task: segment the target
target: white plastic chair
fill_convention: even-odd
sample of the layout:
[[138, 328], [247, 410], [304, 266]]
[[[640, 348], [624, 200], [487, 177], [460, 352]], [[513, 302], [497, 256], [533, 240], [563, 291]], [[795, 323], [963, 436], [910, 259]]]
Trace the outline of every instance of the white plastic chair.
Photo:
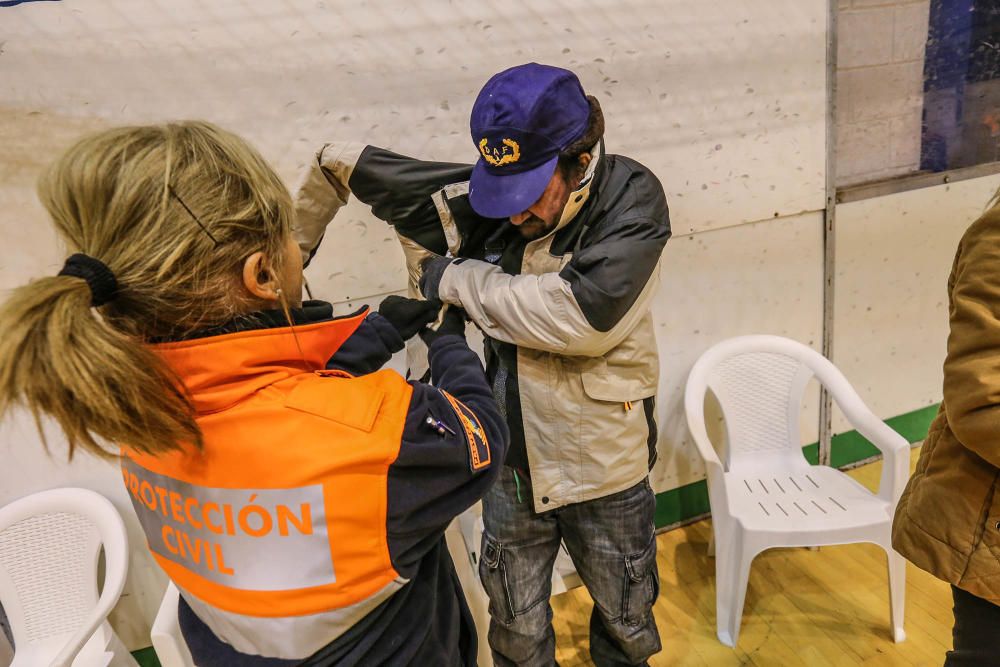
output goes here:
[[[99, 494], [85, 489], [61, 488], [31, 494], [0, 509], [0, 600], [10, 623], [15, 645], [13, 667], [53, 667], [130, 666], [137, 665], [106, 620], [124, 588], [128, 565], [128, 545], [124, 523], [112, 504]], [[105, 575], [102, 590], [98, 596], [98, 559], [102, 546], [105, 554]]]
[[[887, 552], [893, 638], [897, 643], [903, 641], [905, 562], [891, 547], [891, 524], [896, 504], [909, 475], [909, 443], [880, 420], [865, 405], [840, 371], [826, 358], [805, 345], [777, 336], [746, 336], [723, 341], [705, 352], [690, 372], [685, 394], [685, 408], [688, 425], [695, 443], [706, 464], [716, 552], [717, 636], [724, 645], [735, 646], [738, 638], [750, 566], [754, 557], [767, 548], [817, 546], [865, 542], [875, 543]], [[803, 455], [799, 430], [799, 415], [805, 386], [814, 375], [828, 390], [853, 427], [883, 453], [884, 462], [877, 496], [843, 473], [831, 467], [810, 465]], [[708, 438], [704, 416], [704, 398], [710, 388], [723, 410], [728, 446], [722, 462]]]
[[162, 667], [195, 667], [189, 648], [183, 638], [180, 628], [178, 618], [179, 591], [171, 581], [168, 585], [151, 629], [151, 637], [153, 646]]

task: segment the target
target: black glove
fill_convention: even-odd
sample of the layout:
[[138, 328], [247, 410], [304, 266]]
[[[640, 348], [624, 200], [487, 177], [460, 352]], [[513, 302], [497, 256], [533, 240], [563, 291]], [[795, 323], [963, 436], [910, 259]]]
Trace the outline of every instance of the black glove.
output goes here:
[[434, 301], [439, 300], [439, 288], [444, 273], [453, 260], [447, 257], [431, 256], [424, 260], [421, 264], [421, 268], [422, 274], [419, 282], [419, 286], [422, 294], [428, 299]]
[[440, 302], [432, 301], [423, 301], [395, 295], [390, 295], [381, 302], [378, 309], [378, 313], [387, 320], [396, 330], [404, 341], [412, 337], [427, 325], [436, 320], [441, 306]]
[[428, 347], [441, 336], [452, 335], [465, 336], [466, 316], [465, 311], [456, 306], [450, 305], [445, 312], [440, 325], [435, 329], [426, 327], [419, 332], [421, 338]]

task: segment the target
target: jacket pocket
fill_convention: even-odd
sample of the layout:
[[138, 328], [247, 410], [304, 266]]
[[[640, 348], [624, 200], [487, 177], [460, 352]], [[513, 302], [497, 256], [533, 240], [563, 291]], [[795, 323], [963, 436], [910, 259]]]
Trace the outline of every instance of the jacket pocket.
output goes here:
[[572, 407], [574, 434], [560, 443], [560, 451], [568, 461], [579, 462], [579, 469], [574, 480], [596, 491], [616, 491], [638, 481], [648, 473], [650, 457], [649, 440], [655, 426], [643, 403], [644, 399], [655, 394], [655, 387], [648, 386], [636, 370], [630, 368], [621, 373], [617, 370], [602, 374], [591, 366], [580, 373], [576, 391], [580, 398], [578, 404]]
[[621, 366], [613, 364], [602, 358], [589, 363], [579, 372], [585, 393], [592, 399], [600, 401], [622, 403], [626, 401], [636, 401], [655, 395], [657, 387], [655, 374], [651, 375], [645, 366]]
[[655, 537], [642, 552], [625, 556], [625, 575], [624, 580], [622, 617], [626, 625], [633, 626], [641, 626], [648, 621], [653, 605], [659, 593], [659, 584], [656, 567], [656, 542]]
[[502, 543], [484, 532], [481, 558], [479, 564], [479, 573], [480, 579], [489, 599], [489, 611], [491, 616], [498, 621], [509, 626], [514, 620], [514, 611], [509, 587]]

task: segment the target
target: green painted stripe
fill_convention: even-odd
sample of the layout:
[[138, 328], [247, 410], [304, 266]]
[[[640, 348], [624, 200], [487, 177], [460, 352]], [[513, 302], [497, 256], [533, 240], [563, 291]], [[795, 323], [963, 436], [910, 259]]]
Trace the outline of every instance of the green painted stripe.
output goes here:
[[161, 667], [160, 663], [153, 648], [149, 647], [131, 653], [141, 667]]
[[658, 528], [675, 524], [688, 519], [708, 513], [710, 509], [708, 490], [706, 481], [703, 480], [656, 494], [656, 508], [654, 518], [655, 524]]
[[[707, 483], [703, 480], [656, 494], [655, 524], [658, 528], [676, 524], [710, 512]], [[831, 463], [834, 467], [843, 467], [879, 454], [879, 450], [856, 431], [851, 431], [833, 436], [832, 440]], [[886, 420], [887, 424], [911, 443], [923, 440], [940, 406], [936, 404]], [[818, 460], [818, 442], [803, 447], [804, 456], [814, 466]]]
[[[833, 436], [831, 455], [831, 464], [835, 467], [842, 467], [880, 454], [879, 450], [856, 431], [851, 431]], [[925, 438], [930, 425], [937, 413], [939, 405], [935, 404], [909, 413], [888, 419], [886, 423], [909, 442], [918, 442]]]
[[896, 417], [887, 420], [888, 425], [902, 435], [908, 442], [913, 443], [919, 442], [925, 439], [931, 424], [936, 417], [941, 404], [934, 404], [927, 407]]

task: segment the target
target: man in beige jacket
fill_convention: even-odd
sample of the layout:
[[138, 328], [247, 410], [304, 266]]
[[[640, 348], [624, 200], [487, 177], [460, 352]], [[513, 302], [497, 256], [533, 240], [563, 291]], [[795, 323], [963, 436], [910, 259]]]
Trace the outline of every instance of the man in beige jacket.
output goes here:
[[553, 563], [564, 542], [595, 602], [591, 623], [591, 654], [597, 666], [642, 664], [661, 647], [651, 609], [658, 592], [654, 522], [655, 499], [647, 475], [656, 455], [654, 401], [660, 371], [650, 307], [658, 283], [660, 255], [671, 231], [663, 188], [652, 172], [632, 159], [604, 152], [604, 118], [596, 98], [586, 96], [576, 76], [567, 70], [532, 63], [503, 71], [489, 80], [474, 104], [470, 129], [479, 160], [475, 166], [414, 160], [376, 147], [336, 143], [322, 146], [297, 195], [299, 240], [305, 256], [311, 256], [323, 235], [336, 234], [331, 219], [350, 193], [372, 206], [373, 214], [393, 225], [406, 252], [413, 288], [418, 280], [424, 296], [463, 308], [485, 335], [487, 375], [512, 435], [501, 479], [484, 499], [485, 534], [479, 573], [490, 599], [490, 642], [496, 665], [552, 665], [555, 645], [548, 600]]

